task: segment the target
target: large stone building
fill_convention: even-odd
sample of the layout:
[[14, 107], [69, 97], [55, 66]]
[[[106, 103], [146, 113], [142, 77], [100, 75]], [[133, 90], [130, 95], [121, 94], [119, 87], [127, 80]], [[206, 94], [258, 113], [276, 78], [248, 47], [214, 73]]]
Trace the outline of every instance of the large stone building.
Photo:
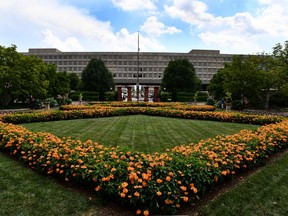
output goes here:
[[29, 49], [29, 53], [23, 53], [26, 55], [34, 55], [40, 57], [47, 63], [56, 65], [59, 72], [64, 71], [76, 73], [80, 75], [85, 67], [86, 67], [90, 59], [95, 58], [102, 59], [106, 66], [113, 74], [116, 85], [128, 86], [129, 85], [136, 85], [137, 79], [137, 75], [138, 73], [138, 80], [140, 85], [153, 86], [161, 84], [161, 80], [163, 76], [164, 71], [170, 60], [173, 60], [187, 58], [194, 65], [197, 75], [200, 79], [204, 87], [208, 84], [212, 77], [218, 70], [224, 66], [224, 62], [231, 62], [233, 55], [231, 54], [220, 54], [220, 50], [196, 50], [192, 49], [189, 53], [139, 52], [141, 53], [135, 52], [62, 52], [57, 49]]

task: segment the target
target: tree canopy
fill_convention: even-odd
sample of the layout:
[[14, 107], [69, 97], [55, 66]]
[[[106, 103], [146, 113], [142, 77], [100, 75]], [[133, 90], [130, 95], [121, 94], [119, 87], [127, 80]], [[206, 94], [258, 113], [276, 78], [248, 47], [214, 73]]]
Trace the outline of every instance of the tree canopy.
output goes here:
[[113, 89], [114, 87], [114, 82], [112, 74], [105, 65], [103, 61], [100, 59], [91, 59], [86, 67], [83, 71], [82, 76], [82, 80], [83, 88], [88, 91], [94, 91], [99, 93], [99, 100], [104, 100], [104, 95], [105, 91], [110, 91], [112, 87]]
[[57, 69], [55, 65], [51, 65], [46, 63], [41, 59], [34, 56], [26, 56], [17, 52], [17, 47], [13, 45], [9, 47], [0, 46], [0, 93], [2, 105], [6, 106], [13, 103], [16, 100], [30, 103], [36, 99], [44, 99], [47, 97], [56, 97], [59, 95], [65, 95], [69, 93], [70, 89], [69, 78], [66, 72], [57, 73]]
[[198, 90], [201, 84], [201, 83], [200, 79], [196, 76], [195, 69], [192, 63], [187, 59], [179, 59], [175, 60], [171, 60], [168, 65], [165, 69], [164, 74], [161, 85], [164, 90], [165, 87], [166, 91], [172, 92], [172, 100], [175, 101], [177, 100], [177, 92], [194, 92]]
[[234, 101], [237, 100], [241, 102], [243, 107], [247, 103], [253, 106], [258, 106], [260, 105], [267, 109], [269, 108], [271, 97], [280, 93], [288, 95], [288, 87], [287, 83], [288, 79], [288, 42], [285, 42], [285, 47], [279, 44], [273, 48], [274, 52], [270, 55], [263, 53], [257, 55], [241, 56], [234, 56], [234, 57], [231, 63], [226, 63], [223, 69], [220, 69], [217, 74], [214, 75], [207, 89], [211, 95], [213, 95], [216, 99], [220, 99], [224, 97], [226, 92], [230, 92]]

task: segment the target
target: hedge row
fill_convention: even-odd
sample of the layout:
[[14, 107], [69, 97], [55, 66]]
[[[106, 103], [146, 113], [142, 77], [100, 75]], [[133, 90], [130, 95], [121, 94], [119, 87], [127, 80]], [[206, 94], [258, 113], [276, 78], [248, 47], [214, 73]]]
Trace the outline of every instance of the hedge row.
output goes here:
[[133, 115], [137, 114], [150, 115], [169, 117], [190, 119], [207, 120], [227, 122], [244, 123], [253, 124], [257, 124], [261, 125], [279, 122], [286, 118], [279, 116], [265, 115], [249, 114], [242, 113], [224, 112], [205, 112], [176, 109], [158, 108], [129, 107], [125, 107], [121, 108], [117, 107], [99, 107], [92, 109], [73, 109], [65, 111], [61, 111], [57, 110], [53, 111], [41, 112], [26, 113], [18, 114], [8, 114], [1, 117], [1, 120], [4, 122], [17, 124], [22, 123], [40, 122], [45, 121], [67, 120], [74, 119], [91, 118], [106, 117], [110, 116]]

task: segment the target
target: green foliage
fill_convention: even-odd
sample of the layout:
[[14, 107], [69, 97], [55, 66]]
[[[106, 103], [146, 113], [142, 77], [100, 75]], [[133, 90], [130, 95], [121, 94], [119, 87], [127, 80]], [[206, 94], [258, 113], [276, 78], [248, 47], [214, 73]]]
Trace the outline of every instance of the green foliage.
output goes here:
[[50, 65], [46, 63], [41, 59], [34, 56], [24, 56], [16, 51], [16, 46], [12, 46], [7, 48], [0, 46], [0, 92], [2, 105], [6, 106], [11, 104], [16, 100], [27, 103], [29, 106], [34, 108], [39, 107], [36, 101], [43, 100], [48, 97], [53, 97], [55, 98], [59, 95], [64, 95], [68, 94], [70, 90], [70, 86], [69, 84], [70, 80], [66, 72], [61, 72], [57, 73], [57, 69], [55, 65]]
[[283, 64], [282, 65], [278, 58], [270, 55], [260, 54], [259, 55], [247, 56], [235, 56], [232, 62], [225, 64], [224, 68], [219, 70], [217, 74], [214, 75], [207, 89], [212, 96], [219, 100], [225, 96], [225, 92], [230, 91], [232, 94], [233, 100], [241, 101], [243, 107], [248, 106], [262, 105], [264, 108], [269, 109], [270, 98], [279, 91], [284, 87], [288, 80]]
[[88, 64], [86, 68], [84, 70], [82, 74], [82, 78], [83, 88], [88, 91], [93, 91], [98, 92], [99, 96], [99, 100], [101, 101], [105, 100], [105, 92], [110, 90], [114, 88], [114, 82], [112, 74], [105, 65], [103, 61], [100, 59], [91, 59]]
[[1, 102], [3, 106], [7, 106], [12, 104], [15, 97], [20, 89], [20, 80], [21, 82], [20, 74], [21, 72], [17, 67], [19, 64], [21, 56], [16, 50], [16, 46], [12, 45], [11, 47], [6, 48], [2, 46], [0, 46], [0, 90]]
[[193, 93], [197, 90], [199, 89], [200, 83], [200, 79], [196, 76], [195, 69], [192, 63], [190, 63], [188, 59], [177, 59], [179, 60], [174, 60], [170, 61], [164, 72], [164, 76], [163, 76], [161, 85], [164, 90], [172, 93], [172, 101], [178, 101], [178, 92], [189, 92]]
[[78, 91], [80, 87], [81, 81], [80, 77], [75, 73], [68, 73], [70, 88], [71, 90]]

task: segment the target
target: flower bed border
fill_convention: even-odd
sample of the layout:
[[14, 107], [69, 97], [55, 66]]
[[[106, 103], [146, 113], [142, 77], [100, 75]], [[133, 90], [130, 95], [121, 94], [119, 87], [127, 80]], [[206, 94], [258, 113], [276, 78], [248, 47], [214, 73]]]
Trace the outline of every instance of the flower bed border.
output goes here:
[[245, 130], [233, 135], [225, 136], [217, 136], [216, 138], [203, 140], [196, 144], [178, 146], [164, 153], [144, 154], [124, 148], [109, 148], [90, 141], [82, 142], [78, 140], [62, 139], [48, 133], [34, 133], [20, 126], [0, 122], [0, 149], [21, 160], [36, 171], [57, 177], [67, 181], [72, 181], [87, 185], [106, 196], [113, 197], [117, 201], [135, 208], [137, 214], [147, 215], [150, 213], [175, 214], [180, 206], [184, 203], [191, 202], [200, 195], [206, 193], [215, 184], [230, 178], [236, 173], [265, 162], [270, 155], [287, 147], [288, 121], [283, 117], [240, 114], [231, 113], [201, 112], [153, 108], [118, 108], [108, 107], [95, 110], [54, 111], [39, 113], [29, 113], [2, 116], [2, 121], [18, 123], [27, 122], [58, 120], [80, 118], [142, 114], [193, 119], [200, 119], [248, 123], [269, 124], [253, 131]]

